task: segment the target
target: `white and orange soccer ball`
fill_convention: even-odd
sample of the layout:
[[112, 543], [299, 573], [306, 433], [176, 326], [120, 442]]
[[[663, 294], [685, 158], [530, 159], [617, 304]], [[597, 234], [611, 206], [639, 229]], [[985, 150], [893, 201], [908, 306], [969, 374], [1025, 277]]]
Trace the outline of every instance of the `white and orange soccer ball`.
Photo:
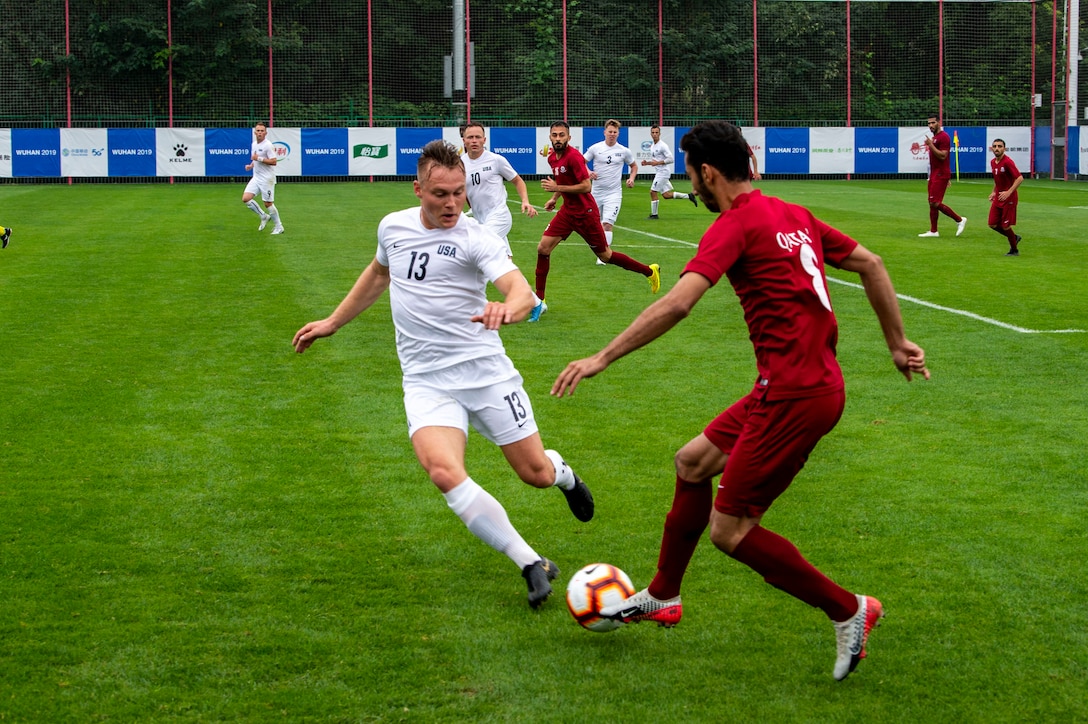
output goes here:
[[594, 563], [584, 567], [574, 574], [567, 586], [566, 599], [569, 610], [579, 624], [589, 630], [596, 632], [605, 632], [616, 630], [622, 623], [600, 617], [600, 610], [607, 606], [618, 604], [635, 593], [634, 586], [625, 572], [613, 565], [605, 563]]

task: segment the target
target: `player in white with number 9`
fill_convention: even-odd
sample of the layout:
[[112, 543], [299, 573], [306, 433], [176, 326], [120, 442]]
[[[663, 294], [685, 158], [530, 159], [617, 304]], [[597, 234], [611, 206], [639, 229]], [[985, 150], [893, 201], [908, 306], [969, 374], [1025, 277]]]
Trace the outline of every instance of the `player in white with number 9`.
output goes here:
[[[758, 374], [753, 391], [729, 407], [677, 453], [674, 501], [666, 519], [656, 575], [648, 587], [620, 604], [601, 609], [601, 616], [625, 623], [648, 621], [671, 627], [681, 620], [680, 584], [699, 539], [709, 524], [711, 541], [723, 552], [758, 572], [766, 582], [823, 611], [835, 623], [837, 650], [833, 678], [844, 679], [864, 656], [867, 637], [884, 613], [877, 598], [855, 594], [839, 586], [810, 564], [790, 541], [761, 526], [762, 518], [775, 499], [787, 489], [821, 438], [833, 429], [844, 409], [844, 382], [835, 354], [838, 330], [823, 270], [825, 263], [859, 274], [882, 329], [895, 366], [910, 380], [914, 373], [929, 379], [923, 349], [906, 338], [895, 292], [880, 258], [799, 206], [766, 196], [751, 187], [747, 145], [738, 127], [718, 120], [697, 124], [681, 141], [689, 177], [706, 208], [720, 215], [708, 229], [676, 285], [595, 356], [569, 363], [552, 387], [555, 396], [573, 393], [579, 381], [603, 371], [609, 364], [661, 336], [687, 316], [702, 296], [726, 274], [740, 301], [754, 346]], [[703, 361], [684, 360], [685, 375], [701, 375], [716, 363], [710, 350]], [[716, 493], [712, 480], [721, 474]]]

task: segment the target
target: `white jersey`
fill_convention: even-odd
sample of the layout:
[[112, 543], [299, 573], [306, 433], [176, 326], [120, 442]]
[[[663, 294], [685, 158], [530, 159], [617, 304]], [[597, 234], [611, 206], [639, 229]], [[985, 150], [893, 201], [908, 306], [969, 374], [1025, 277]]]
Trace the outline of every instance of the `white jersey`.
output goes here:
[[265, 160], [272, 159], [276, 157], [274, 146], [266, 137], [263, 142], [258, 143], [254, 140], [251, 145], [251, 160], [253, 154], [257, 154], [257, 161], [253, 161], [253, 177], [259, 184], [264, 185], [276, 184], [276, 166], [263, 163], [259, 160]]
[[481, 223], [485, 223], [495, 214], [502, 215], [512, 220], [511, 212], [507, 203], [508, 197], [505, 181], [511, 181], [519, 175], [504, 156], [485, 150], [477, 159], [471, 159], [466, 153], [462, 157], [466, 169], [468, 201], [473, 211], [473, 216]]
[[664, 165], [653, 167], [658, 178], [668, 178], [672, 175], [674, 159], [671, 149], [665, 141], [658, 141], [651, 146], [650, 153], [650, 159], [654, 161], [663, 161]]
[[[470, 320], [472, 316], [481, 313], [487, 301], [485, 286], [517, 268], [509, 258], [502, 242], [494, 233], [463, 215], [453, 229], [428, 229], [423, 226], [420, 207], [414, 207], [386, 215], [379, 225], [376, 260], [389, 269], [391, 310], [396, 333], [396, 346], [403, 373], [407, 375], [425, 373], [447, 368], [466, 361], [506, 353], [498, 333]], [[481, 385], [491, 380], [480, 380]]]
[[592, 192], [595, 198], [599, 200], [603, 197], [622, 193], [623, 177], [623, 166], [632, 164], [635, 160], [634, 154], [626, 147], [618, 143], [609, 147], [605, 141], [601, 141], [590, 146], [585, 153], [584, 157], [587, 164], [592, 163], [592, 169], [599, 177], [593, 181]]

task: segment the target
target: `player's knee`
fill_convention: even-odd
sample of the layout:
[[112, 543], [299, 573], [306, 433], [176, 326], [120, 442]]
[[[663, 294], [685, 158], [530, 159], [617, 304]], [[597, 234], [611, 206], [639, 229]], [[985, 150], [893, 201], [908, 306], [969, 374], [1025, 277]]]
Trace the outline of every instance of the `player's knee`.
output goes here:
[[710, 528], [710, 537], [711, 541], [719, 550], [728, 555], [733, 552], [743, 536], [738, 535], [739, 532], [736, 527], [725, 522], [718, 516], [712, 516], [712, 520]]
[[556, 479], [556, 472], [553, 463], [544, 455], [538, 460], [526, 461], [517, 465], [515, 471], [524, 483], [537, 488], [544, 488], [552, 486]]
[[706, 471], [704, 462], [701, 455], [692, 446], [685, 446], [678, 451], [674, 457], [674, 464], [677, 476], [683, 480], [694, 481], [707, 479], [717, 473]]
[[437, 463], [433, 463], [425, 466], [426, 471], [432, 482], [439, 490], [448, 491], [462, 482], [468, 477], [466, 472], [462, 467]]

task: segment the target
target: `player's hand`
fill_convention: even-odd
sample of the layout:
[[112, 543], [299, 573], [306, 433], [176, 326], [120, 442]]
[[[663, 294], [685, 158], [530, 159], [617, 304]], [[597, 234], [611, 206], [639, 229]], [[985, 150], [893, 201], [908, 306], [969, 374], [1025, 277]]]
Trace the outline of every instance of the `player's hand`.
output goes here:
[[255, 164], [251, 163], [245, 166], [245, 170], [252, 170], [254, 165]]
[[551, 390], [552, 395], [560, 398], [566, 395], [573, 395], [577, 386], [582, 379], [595, 376], [608, 366], [599, 356], [595, 356], [586, 358], [569, 363], [565, 369], [560, 373]]
[[513, 313], [505, 303], [494, 301], [488, 301], [485, 307], [481, 314], [472, 316], [469, 321], [481, 323], [489, 330], [497, 330], [504, 324], [508, 324], [513, 323]]
[[911, 382], [913, 374], [920, 374], [928, 381], [931, 376], [925, 364], [925, 354], [923, 349], [911, 341], [905, 339], [898, 349], [892, 350], [893, 362], [907, 380]]
[[338, 330], [332, 323], [327, 320], [322, 320], [308, 323], [295, 334], [292, 341], [292, 344], [296, 352], [300, 354], [310, 347], [316, 339], [330, 336]]
[[538, 213], [537, 209], [528, 201], [523, 201], [521, 204], [522, 213], [531, 218], [536, 217]]
[[558, 189], [558, 185], [556, 181], [553, 177], [545, 177], [541, 182], [541, 186], [543, 190], [550, 193], [555, 193]]
[[545, 203], [543, 207], [545, 211], [551, 212], [555, 209], [556, 203], [555, 199], [548, 199]]
[[626, 185], [629, 188], [634, 188], [635, 184], [635, 182], [633, 178], [628, 178]]

